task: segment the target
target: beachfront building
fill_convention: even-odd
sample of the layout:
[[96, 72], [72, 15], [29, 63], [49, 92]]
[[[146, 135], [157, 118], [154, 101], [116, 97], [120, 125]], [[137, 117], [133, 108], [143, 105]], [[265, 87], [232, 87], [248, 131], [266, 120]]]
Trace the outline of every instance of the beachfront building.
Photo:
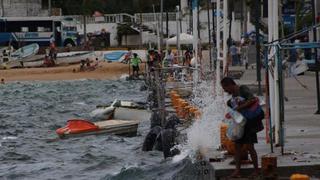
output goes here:
[[[106, 29], [110, 34], [110, 46], [119, 46], [120, 44], [123, 46], [138, 46], [141, 44], [145, 45], [150, 44], [157, 44], [157, 29], [159, 29], [160, 12], [155, 13], [149, 12], [151, 13], [137, 13], [132, 15], [124, 13], [118, 14], [106, 14], [98, 19], [91, 16], [87, 17], [86, 32], [93, 33], [98, 32], [102, 29]], [[180, 8], [181, 12], [180, 18], [177, 18], [177, 12], [163, 12], [163, 26], [162, 30], [165, 39], [177, 35], [177, 28], [179, 25], [180, 32], [192, 34], [192, 17], [190, 0], [181, 0]], [[234, 6], [238, 7], [242, 7], [241, 9], [237, 8], [232, 12], [231, 31], [231, 37], [236, 41], [240, 41], [242, 35], [246, 32], [250, 32], [254, 31], [253, 20], [252, 15], [244, 0], [241, 0]], [[206, 7], [200, 8], [199, 15], [199, 39], [202, 44], [207, 44], [209, 41], [209, 37], [215, 37], [212, 23], [215, 22], [216, 27], [216, 18], [213, 19], [212, 3], [209, 6], [209, 11]], [[128, 24], [134, 31], [129, 31], [130, 33], [126, 34], [121, 38], [117, 37], [120, 35], [117, 33], [118, 25]], [[83, 18], [79, 15], [78, 19], [78, 29], [81, 35], [84, 31]], [[210, 19], [208, 22], [208, 13]], [[209, 29], [212, 31], [209, 33]], [[222, 21], [221, 26], [222, 28]]]
[[0, 3], [0, 13], [1, 17], [17, 17], [36, 16], [48, 16], [49, 14], [49, 1], [47, 0], [1, 0]]

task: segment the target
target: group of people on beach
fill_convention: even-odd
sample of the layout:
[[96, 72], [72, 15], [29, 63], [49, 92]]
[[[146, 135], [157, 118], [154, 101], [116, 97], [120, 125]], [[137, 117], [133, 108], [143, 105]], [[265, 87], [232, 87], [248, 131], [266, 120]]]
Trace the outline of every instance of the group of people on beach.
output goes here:
[[43, 63], [45, 67], [52, 67], [56, 65], [56, 62], [55, 62], [57, 58], [57, 55], [58, 51], [56, 47], [55, 39], [53, 35], [52, 34], [50, 40], [50, 44], [49, 48], [46, 49], [45, 56], [44, 63]]
[[99, 65], [99, 60], [100, 59], [96, 58], [94, 63], [92, 66], [90, 59], [88, 58], [87, 57], [84, 61], [84, 59], [80, 61], [80, 67], [79, 71], [81, 72], [88, 71], [92, 71], [96, 69]]

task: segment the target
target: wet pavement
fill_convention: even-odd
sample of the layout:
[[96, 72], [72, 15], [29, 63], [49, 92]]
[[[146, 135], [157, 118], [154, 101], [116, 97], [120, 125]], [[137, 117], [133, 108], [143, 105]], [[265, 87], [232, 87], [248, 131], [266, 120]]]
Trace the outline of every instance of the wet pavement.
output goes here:
[[[259, 167], [261, 164], [261, 156], [269, 154], [277, 157], [277, 174], [280, 179], [285, 179], [296, 173], [306, 174], [315, 179], [320, 178], [320, 115], [315, 113], [317, 109], [316, 84], [315, 74], [311, 72], [306, 72], [305, 75], [296, 77], [301, 83], [299, 83], [295, 78], [285, 78], [285, 96], [287, 97], [287, 101], [285, 101], [285, 137], [284, 155], [282, 155], [280, 147], [273, 147], [274, 152], [272, 154], [270, 144], [266, 144], [266, 132], [263, 131], [258, 134], [259, 142], [256, 146], [256, 148], [259, 158]], [[215, 169], [216, 177], [225, 177], [231, 174], [235, 167], [236, 166], [228, 164], [232, 161], [231, 155], [224, 160], [225, 161], [212, 163]], [[240, 84], [244, 84], [256, 86], [258, 84], [256, 81], [256, 69], [250, 69], [245, 71], [245, 72], [241, 79], [237, 81]], [[245, 175], [252, 172], [252, 164], [242, 165], [242, 173]], [[209, 157], [221, 156], [221, 154], [212, 154], [207, 156]], [[235, 70], [245, 69], [241, 67], [234, 67]], [[264, 85], [264, 76], [262, 76], [263, 83]], [[300, 84], [306, 85], [307, 89]]]

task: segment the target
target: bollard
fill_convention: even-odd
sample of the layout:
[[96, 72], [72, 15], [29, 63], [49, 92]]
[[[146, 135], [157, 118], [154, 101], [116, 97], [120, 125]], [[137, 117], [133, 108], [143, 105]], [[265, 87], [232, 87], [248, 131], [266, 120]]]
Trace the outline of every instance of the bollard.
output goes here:
[[198, 110], [197, 109], [194, 113], [194, 118], [195, 116], [196, 120], [200, 120], [201, 118], [201, 112]]
[[262, 174], [265, 176], [274, 176], [276, 175], [277, 165], [277, 157], [273, 155], [265, 155], [261, 157], [261, 166]]
[[179, 118], [184, 118], [184, 111], [185, 107], [189, 104], [185, 101], [181, 101], [180, 104], [179, 108], [178, 109], [177, 114]]
[[220, 142], [222, 149], [225, 149], [228, 139], [226, 135], [227, 131], [228, 125], [224, 123], [221, 123], [220, 128]]
[[190, 109], [193, 107], [189, 105], [187, 106], [185, 106], [183, 113], [184, 118], [187, 120], [191, 119], [190, 118], [190, 114], [189, 116], [190, 112]]
[[195, 112], [197, 111], [197, 108], [193, 107], [191, 109], [190, 107], [189, 114], [189, 115], [192, 120], [195, 116]]
[[179, 101], [181, 100], [180, 96], [175, 96], [172, 103], [173, 103], [173, 106], [178, 106]]

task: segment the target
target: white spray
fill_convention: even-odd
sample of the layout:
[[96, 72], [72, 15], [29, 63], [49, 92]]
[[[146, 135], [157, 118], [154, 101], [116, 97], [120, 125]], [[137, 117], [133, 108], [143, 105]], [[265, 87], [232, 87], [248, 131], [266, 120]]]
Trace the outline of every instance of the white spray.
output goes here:
[[196, 152], [200, 149], [210, 149], [214, 148], [215, 149], [219, 146], [220, 142], [220, 122], [224, 119], [224, 115], [226, 111], [226, 108], [222, 93], [214, 93], [217, 92], [221, 92], [221, 87], [216, 87], [212, 81], [206, 82], [204, 81], [196, 87], [193, 92], [195, 97], [192, 100], [195, 105], [198, 106], [202, 114], [200, 119], [193, 123], [193, 124], [189, 129], [187, 133], [188, 140], [187, 145], [192, 151], [192, 152]]

